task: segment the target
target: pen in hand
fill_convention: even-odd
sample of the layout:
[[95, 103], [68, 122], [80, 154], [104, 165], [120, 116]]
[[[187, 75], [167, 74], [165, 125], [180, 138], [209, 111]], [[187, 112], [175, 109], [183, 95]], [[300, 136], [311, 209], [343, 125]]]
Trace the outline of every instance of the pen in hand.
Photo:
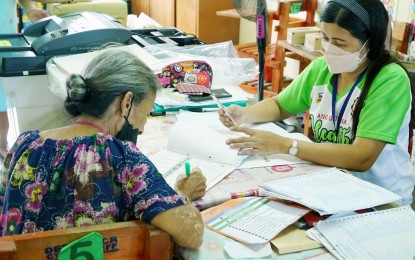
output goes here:
[[187, 177], [189, 177], [191, 173], [191, 166], [189, 162], [185, 162], [185, 166], [184, 164], [185, 168], [185, 172]]
[[233, 118], [230, 114], [229, 110], [218, 100], [216, 96], [212, 93], [211, 95], [213, 99], [217, 104], [219, 107], [220, 108], [224, 111], [228, 118], [236, 125], [237, 125]]

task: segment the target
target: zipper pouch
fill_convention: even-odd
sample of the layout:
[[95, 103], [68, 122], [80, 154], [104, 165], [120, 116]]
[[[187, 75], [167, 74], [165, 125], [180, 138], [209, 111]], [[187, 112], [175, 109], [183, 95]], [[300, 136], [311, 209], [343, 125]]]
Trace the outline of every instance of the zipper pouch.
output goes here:
[[171, 87], [176, 87], [176, 84], [181, 83], [188, 83], [192, 84], [201, 85], [205, 87], [210, 89], [211, 86], [213, 73], [210, 65], [204, 61], [198, 60], [189, 60], [185, 61], [182, 61], [170, 64], [164, 67], [161, 72], [158, 76], [161, 84], [166, 88]]

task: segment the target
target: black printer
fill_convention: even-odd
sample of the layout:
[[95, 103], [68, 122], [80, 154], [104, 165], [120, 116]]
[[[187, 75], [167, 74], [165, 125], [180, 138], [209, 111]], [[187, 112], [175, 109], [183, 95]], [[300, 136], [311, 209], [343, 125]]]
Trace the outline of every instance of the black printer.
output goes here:
[[67, 55], [87, 52], [92, 51], [107, 43], [119, 43], [128, 44], [132, 34], [129, 30], [123, 27], [118, 20], [110, 16], [97, 12], [81, 12], [58, 16], [50, 16], [36, 22], [26, 27], [22, 33], [0, 35], [1, 76], [18, 76], [46, 74], [46, 62], [50, 57], [58, 55]]

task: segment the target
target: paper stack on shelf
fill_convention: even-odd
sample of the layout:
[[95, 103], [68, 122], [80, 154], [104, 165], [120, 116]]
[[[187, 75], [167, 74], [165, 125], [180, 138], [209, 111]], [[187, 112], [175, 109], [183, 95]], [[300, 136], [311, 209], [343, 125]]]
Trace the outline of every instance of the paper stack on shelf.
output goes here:
[[370, 208], [381, 205], [397, 201], [402, 198], [386, 189], [343, 172], [335, 168], [329, 169], [301, 176], [267, 182], [259, 185], [265, 191], [266, 195], [293, 201], [317, 211], [321, 215], [333, 214], [338, 212], [351, 211]]

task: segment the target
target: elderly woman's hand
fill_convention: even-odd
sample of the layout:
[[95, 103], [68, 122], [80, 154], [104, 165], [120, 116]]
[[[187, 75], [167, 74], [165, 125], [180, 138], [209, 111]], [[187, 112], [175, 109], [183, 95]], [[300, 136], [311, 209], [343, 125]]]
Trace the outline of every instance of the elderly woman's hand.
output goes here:
[[199, 168], [195, 167], [192, 171], [188, 178], [185, 174], [179, 175], [176, 181], [175, 188], [176, 192], [180, 194], [184, 195], [190, 199], [192, 201], [200, 198], [204, 196], [206, 192], [206, 179]]

